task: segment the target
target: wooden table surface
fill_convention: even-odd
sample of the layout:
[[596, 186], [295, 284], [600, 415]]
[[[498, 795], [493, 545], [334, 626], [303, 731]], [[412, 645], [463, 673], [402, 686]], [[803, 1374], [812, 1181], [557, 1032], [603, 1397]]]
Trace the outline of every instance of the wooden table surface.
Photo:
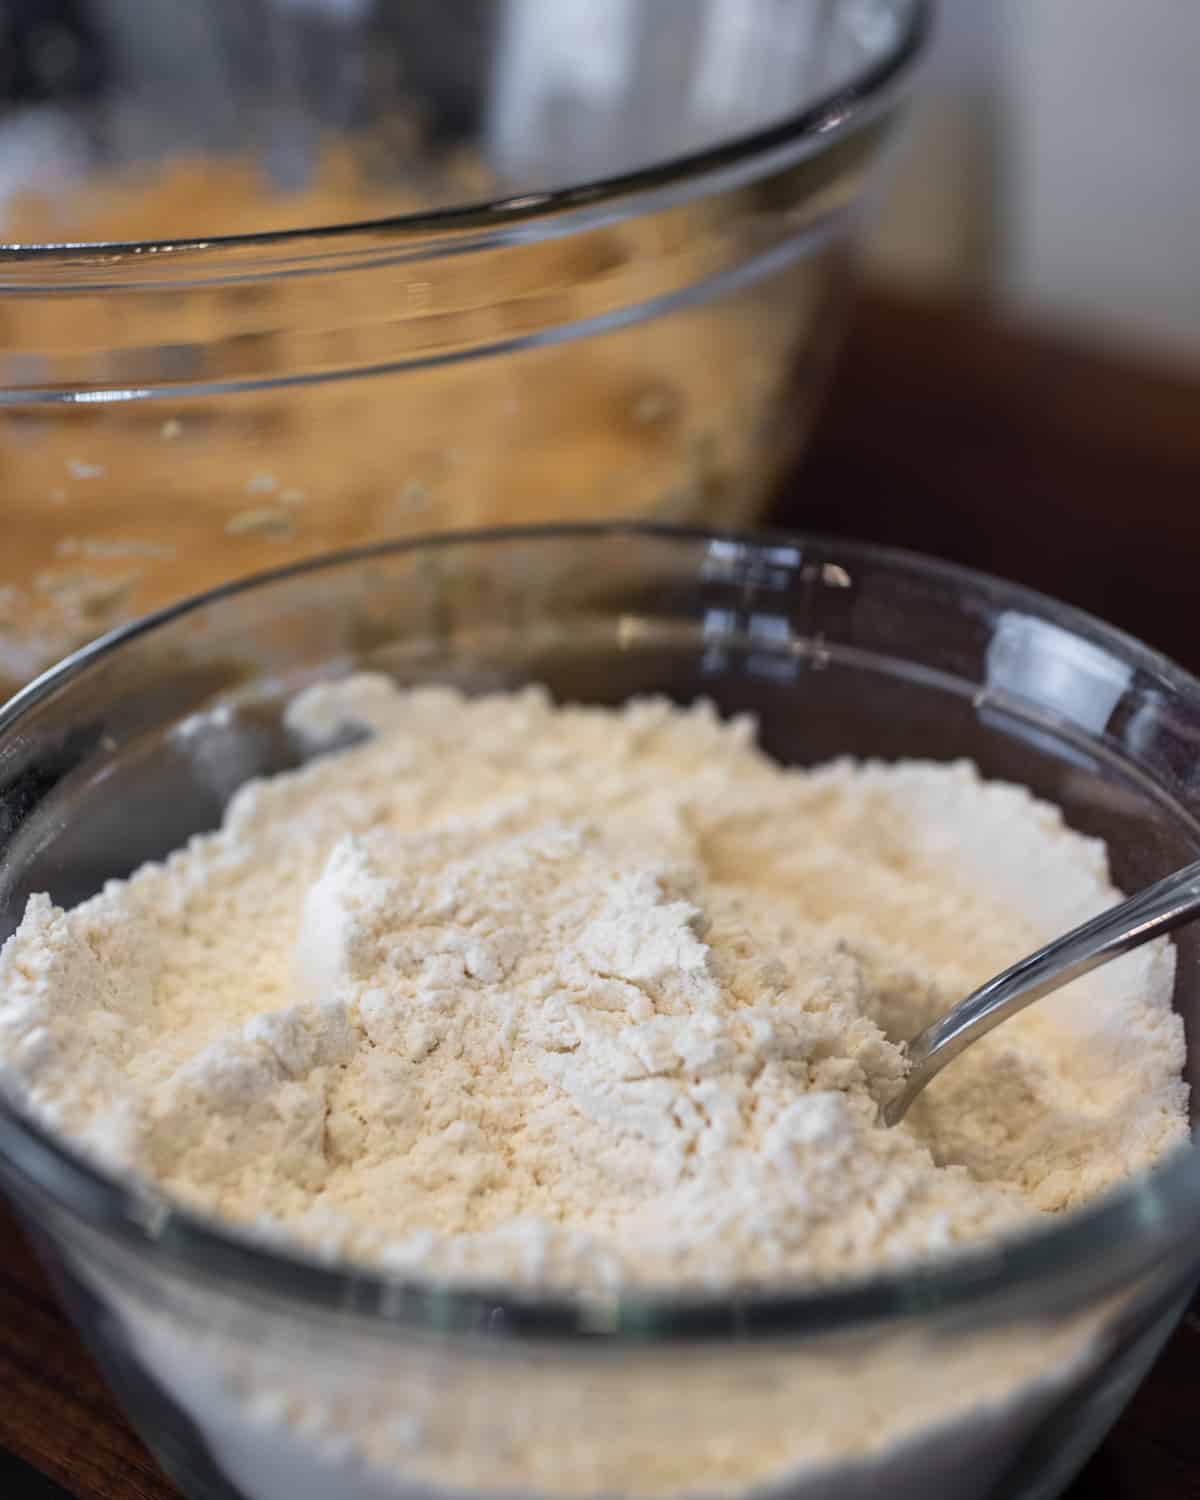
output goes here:
[[[965, 309], [933, 308], [888, 295], [863, 299], [831, 399], [808, 457], [774, 518], [782, 524], [865, 537], [929, 551], [1030, 583], [1103, 615], [1200, 669], [1195, 580], [1200, 562], [1200, 380], [1077, 349], [1042, 335], [1003, 326]], [[11, 1222], [0, 1208], [0, 1498], [12, 1500], [179, 1500], [120, 1416]], [[1123, 1418], [1069, 1493], [1073, 1500], [1200, 1500], [1200, 1306], [1177, 1333]]]

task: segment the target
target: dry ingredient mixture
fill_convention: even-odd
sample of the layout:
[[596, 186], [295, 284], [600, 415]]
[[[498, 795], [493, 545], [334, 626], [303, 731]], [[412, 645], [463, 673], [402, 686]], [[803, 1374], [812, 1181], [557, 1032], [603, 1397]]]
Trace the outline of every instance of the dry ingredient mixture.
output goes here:
[[1159, 1158], [1186, 1135], [1182, 1024], [1171, 1010], [1173, 948], [1148, 948], [1001, 1029], [948, 1069], [899, 1129], [881, 1128], [876, 1111], [903, 1074], [898, 1041], [1023, 950], [1113, 900], [1103, 845], [1066, 829], [1059, 813], [1015, 786], [984, 783], [970, 765], [836, 763], [813, 771], [783, 771], [755, 746], [753, 722], [649, 699], [618, 710], [555, 707], [541, 690], [469, 700], [446, 688], [399, 692], [384, 678], [366, 676], [306, 693], [291, 713], [296, 730], [321, 737], [354, 722], [376, 731], [367, 742], [240, 791], [220, 829], [65, 914], [37, 896], [0, 958], [0, 1056], [39, 1114], [108, 1164], [146, 1175], [193, 1206], [326, 1253], [449, 1278], [590, 1289], [631, 1285], [711, 1286], [796, 1276], [826, 1280], [950, 1251], [1077, 1205]]

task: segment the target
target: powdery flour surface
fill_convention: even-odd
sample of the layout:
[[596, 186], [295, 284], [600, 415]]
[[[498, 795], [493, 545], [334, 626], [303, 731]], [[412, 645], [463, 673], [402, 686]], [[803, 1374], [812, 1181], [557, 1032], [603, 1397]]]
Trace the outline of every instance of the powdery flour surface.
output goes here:
[[1186, 1139], [1182, 1026], [1170, 1009], [1174, 950], [1164, 943], [1132, 955], [995, 1033], [948, 1070], [899, 1129], [880, 1128], [876, 1111], [902, 1075], [896, 1044], [998, 967], [1113, 900], [1103, 846], [1066, 829], [1057, 811], [964, 765], [836, 763], [814, 771], [783, 771], [755, 747], [753, 723], [649, 700], [618, 710], [555, 707], [540, 690], [468, 700], [445, 688], [404, 692], [366, 675], [306, 694], [291, 711], [296, 728], [318, 737], [354, 723], [375, 731], [366, 743], [241, 790], [220, 829], [65, 914], [37, 897], [0, 958], [0, 1056], [39, 1114], [108, 1164], [146, 1175], [194, 1206], [318, 1250], [445, 1277], [577, 1288], [659, 1284], [706, 1286], [799, 1276], [825, 1280], [946, 1252], [1084, 1202]]

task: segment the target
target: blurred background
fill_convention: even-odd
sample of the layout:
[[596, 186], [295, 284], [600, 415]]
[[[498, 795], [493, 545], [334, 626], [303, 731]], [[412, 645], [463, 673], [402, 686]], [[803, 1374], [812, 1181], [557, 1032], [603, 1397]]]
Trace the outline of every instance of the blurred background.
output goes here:
[[897, 170], [893, 195], [872, 244], [872, 267], [880, 278], [915, 290], [978, 296], [1008, 310], [1113, 347], [1183, 364], [1200, 365], [1200, 7], [1187, 0], [945, 0], [926, 83]]
[[944, 0], [922, 90], [893, 165], [893, 187], [869, 236], [866, 282], [830, 398], [782, 517], [935, 553], [1032, 584], [1107, 617], [1200, 670], [1193, 609], [1200, 550], [1200, 5], [1187, 0]]
[[[909, 120], [892, 141], [909, 60], [924, 46], [920, 0], [154, 0], [0, 0], [0, 223], [9, 246], [0, 293], [0, 476], [13, 538], [0, 580], [0, 677], [15, 683], [106, 627], [224, 579], [381, 536], [484, 524], [626, 516], [732, 525], [766, 520], [893, 542], [1017, 577], [1098, 611], [1192, 662], [1192, 575], [1200, 559], [1200, 3], [1183, 0], [943, 0]], [[740, 189], [710, 178], [649, 178], [586, 233], [562, 203], [499, 248], [466, 230], [451, 256], [423, 241], [398, 269], [392, 227], [353, 238], [223, 251], [218, 236], [375, 221], [626, 175], [745, 137], [835, 100], [786, 170], [765, 148]], [[87, 241], [157, 241], [170, 253], [98, 255]], [[865, 278], [846, 275], [858, 240]]]

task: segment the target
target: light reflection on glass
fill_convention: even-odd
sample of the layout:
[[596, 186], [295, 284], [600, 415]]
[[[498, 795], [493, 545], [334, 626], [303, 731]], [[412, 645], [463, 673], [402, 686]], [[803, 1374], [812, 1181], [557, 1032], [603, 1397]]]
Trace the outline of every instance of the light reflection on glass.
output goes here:
[[999, 617], [986, 654], [986, 686], [983, 697], [1010, 696], [1040, 704], [1095, 734], [1103, 732], [1114, 709], [1133, 678], [1131, 668], [1097, 646], [1057, 626], [1015, 611], [1006, 611]]

